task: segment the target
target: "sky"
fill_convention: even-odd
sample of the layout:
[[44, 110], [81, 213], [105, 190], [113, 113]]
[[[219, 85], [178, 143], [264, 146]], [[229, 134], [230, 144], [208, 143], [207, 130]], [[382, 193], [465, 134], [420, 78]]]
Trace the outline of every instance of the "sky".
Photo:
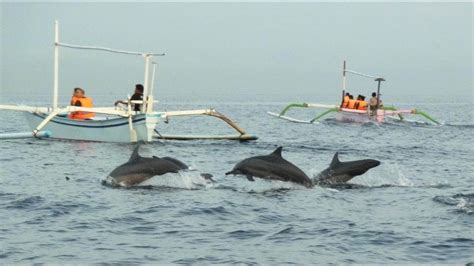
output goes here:
[[[406, 97], [419, 97], [424, 94], [455, 95], [459, 101], [473, 101], [473, 3], [225, 3], [24, 3], [0, 2], [1, 45], [0, 97], [30, 94], [50, 94], [52, 90], [54, 19], [60, 20], [60, 42], [82, 45], [96, 45], [132, 51], [166, 53], [164, 57], [155, 58], [158, 64], [155, 97], [173, 98], [191, 100], [201, 98], [237, 98], [241, 100], [263, 101], [274, 98], [290, 100], [311, 95], [313, 100], [326, 97], [339, 98], [342, 86], [341, 71], [343, 59], [348, 61], [348, 68], [387, 79], [383, 87], [386, 94], [397, 94]], [[89, 95], [125, 95], [132, 92], [134, 84], [143, 82], [144, 65], [141, 57], [82, 51], [60, 48], [60, 89], [62, 99], [67, 99], [73, 87], [82, 86]], [[350, 75], [347, 85], [350, 91], [369, 93], [377, 85], [372, 80]]]

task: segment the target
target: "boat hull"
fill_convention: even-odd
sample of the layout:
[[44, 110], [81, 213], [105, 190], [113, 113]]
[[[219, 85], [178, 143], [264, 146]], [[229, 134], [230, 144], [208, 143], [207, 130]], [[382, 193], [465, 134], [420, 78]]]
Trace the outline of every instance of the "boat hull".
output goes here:
[[370, 115], [368, 111], [364, 110], [363, 110], [341, 109], [340, 111], [336, 112], [335, 116], [336, 120], [343, 122], [357, 123], [361, 123], [376, 122], [380, 123], [384, 122], [385, 118], [385, 114], [384, 110], [377, 110], [377, 111], [376, 115]]
[[[116, 142], [127, 143], [139, 141], [152, 141], [155, 128], [159, 118], [153, 115], [139, 114], [132, 117], [133, 131], [130, 131], [129, 119], [125, 117], [114, 118], [99, 120], [72, 120], [66, 117], [54, 117], [42, 130], [50, 132], [50, 138], [61, 139], [106, 142]], [[31, 130], [34, 130], [47, 116], [47, 114], [26, 112], [26, 117]]]

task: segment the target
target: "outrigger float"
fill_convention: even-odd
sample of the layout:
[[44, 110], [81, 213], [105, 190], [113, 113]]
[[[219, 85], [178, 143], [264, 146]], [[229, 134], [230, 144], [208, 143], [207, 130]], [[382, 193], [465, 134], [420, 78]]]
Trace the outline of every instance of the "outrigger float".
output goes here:
[[[0, 110], [8, 110], [25, 112], [27, 120], [32, 132], [14, 133], [6, 133], [0, 134], [0, 139], [12, 139], [32, 137], [89, 141], [112, 142], [134, 142], [141, 141], [150, 142], [161, 139], [189, 140], [202, 139], [223, 139], [244, 141], [257, 139], [257, 137], [249, 134], [228, 117], [214, 109], [167, 111], [153, 111], [154, 98], [153, 93], [156, 63], [151, 61], [154, 56], [163, 56], [165, 54], [134, 52], [101, 47], [73, 45], [59, 42], [59, 25], [55, 20], [53, 98], [52, 107], [42, 107], [7, 105], [0, 105]], [[73, 106], [59, 107], [58, 102], [59, 83], [58, 79], [59, 67], [59, 47], [87, 50], [103, 51], [113, 53], [137, 56], [141, 56], [145, 59], [144, 88], [144, 101], [131, 101], [130, 96], [126, 108], [108, 107], [89, 107], [91, 108]], [[209, 116], [217, 118], [225, 122], [239, 134], [233, 135], [162, 135], [156, 128], [160, 121], [168, 122], [170, 118], [184, 116]], [[68, 113], [78, 111], [102, 114], [90, 120], [72, 120], [67, 117]], [[142, 104], [141, 112], [132, 111], [132, 104]], [[153, 65], [151, 79], [150, 78], [150, 65]]]
[[[346, 73], [373, 79], [378, 83], [377, 88], [377, 100], [378, 104], [376, 108], [371, 110], [370, 106], [365, 110], [359, 110], [344, 108], [340, 105], [333, 105], [313, 103], [292, 103], [288, 105], [279, 113], [267, 112], [269, 115], [293, 122], [302, 123], [317, 123], [329, 114], [334, 113], [336, 121], [362, 123], [373, 122], [382, 123], [389, 119], [404, 120], [406, 115], [420, 115], [435, 124], [437, 125], [441, 124], [426, 113], [416, 109], [398, 109], [394, 107], [389, 107], [379, 106], [380, 100], [380, 91], [381, 83], [386, 80], [383, 78], [370, 75], [347, 69], [346, 66], [346, 61], [344, 61], [342, 74], [343, 78], [342, 85], [342, 98], [344, 98], [346, 87]], [[312, 120], [304, 120], [286, 116], [287, 111], [293, 108], [316, 108], [325, 109], [327, 110], [317, 115]]]

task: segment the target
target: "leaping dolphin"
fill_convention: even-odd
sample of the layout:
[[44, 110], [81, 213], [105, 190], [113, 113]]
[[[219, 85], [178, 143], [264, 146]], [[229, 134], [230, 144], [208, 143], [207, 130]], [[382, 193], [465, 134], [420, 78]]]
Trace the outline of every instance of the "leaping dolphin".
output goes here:
[[[154, 176], [159, 176], [168, 173], [178, 173], [179, 171], [188, 169], [188, 166], [182, 162], [174, 158], [166, 157], [161, 158], [154, 156], [151, 158], [141, 157], [139, 154], [139, 145], [137, 145], [134, 150], [128, 162], [121, 165], [116, 168], [110, 173], [108, 178], [113, 186], [129, 187], [143, 182]], [[201, 174], [202, 177], [211, 181], [212, 181], [212, 175], [206, 174]]]
[[316, 185], [330, 185], [346, 183], [354, 177], [366, 173], [370, 169], [380, 165], [380, 161], [369, 159], [353, 161], [341, 162], [338, 156], [338, 152], [336, 152], [331, 163], [328, 168], [319, 173], [313, 180]]
[[228, 175], [245, 175], [249, 181], [254, 181], [254, 177], [259, 177], [259, 178], [294, 182], [305, 186], [309, 188], [314, 186], [312, 180], [299, 168], [290, 162], [284, 159], [281, 154], [283, 147], [279, 147], [269, 155], [261, 156], [257, 156], [245, 159], [240, 162], [230, 171], [225, 174]]

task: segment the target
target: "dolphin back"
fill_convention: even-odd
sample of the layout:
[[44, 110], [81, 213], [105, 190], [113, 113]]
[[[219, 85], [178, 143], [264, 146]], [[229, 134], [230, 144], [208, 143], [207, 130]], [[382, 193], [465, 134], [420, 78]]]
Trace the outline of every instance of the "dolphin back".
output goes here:
[[246, 175], [249, 180], [253, 180], [248, 177], [257, 177], [265, 179], [288, 181], [301, 184], [307, 187], [312, 187], [314, 182], [299, 168], [297, 166], [286, 160], [282, 156], [282, 147], [279, 147], [268, 155], [251, 157], [243, 160], [236, 165], [232, 170], [226, 173], [226, 175], [232, 174], [235, 175]]
[[361, 175], [365, 173], [372, 168], [377, 166], [381, 163], [377, 160], [369, 159], [343, 162], [339, 161], [338, 152], [336, 152], [328, 168], [319, 173], [313, 180], [313, 182], [319, 185], [326, 185], [341, 184], [345, 183], [349, 181], [356, 176]]
[[139, 145], [137, 145], [131, 155], [129, 161], [114, 169], [109, 175], [114, 181], [116, 183], [123, 186], [131, 186], [142, 182], [154, 176], [162, 175], [168, 173], [177, 173], [181, 170], [188, 169], [187, 165], [176, 159], [168, 157], [162, 158], [155, 157], [153, 158], [147, 158], [139, 156]]

